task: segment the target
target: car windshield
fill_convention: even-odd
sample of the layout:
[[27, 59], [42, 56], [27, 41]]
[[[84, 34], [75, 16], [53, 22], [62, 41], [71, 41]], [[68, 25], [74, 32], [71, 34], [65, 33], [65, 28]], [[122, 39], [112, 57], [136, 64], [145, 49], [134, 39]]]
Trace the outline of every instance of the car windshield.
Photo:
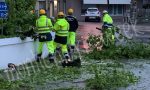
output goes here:
[[89, 12], [97, 12], [99, 10], [95, 9], [88, 9]]

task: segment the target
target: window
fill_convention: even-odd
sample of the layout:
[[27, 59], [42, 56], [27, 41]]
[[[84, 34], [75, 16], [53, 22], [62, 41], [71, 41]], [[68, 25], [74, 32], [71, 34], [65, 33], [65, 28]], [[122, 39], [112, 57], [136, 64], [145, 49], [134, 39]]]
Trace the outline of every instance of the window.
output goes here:
[[122, 14], [123, 12], [123, 5], [118, 5], [118, 14]]
[[123, 5], [119, 4], [112, 4], [114, 5], [110, 5], [109, 8], [109, 13], [112, 15], [123, 15]]
[[118, 10], [117, 5], [113, 5], [114, 11], [113, 9], [114, 13], [112, 14], [116, 15]]

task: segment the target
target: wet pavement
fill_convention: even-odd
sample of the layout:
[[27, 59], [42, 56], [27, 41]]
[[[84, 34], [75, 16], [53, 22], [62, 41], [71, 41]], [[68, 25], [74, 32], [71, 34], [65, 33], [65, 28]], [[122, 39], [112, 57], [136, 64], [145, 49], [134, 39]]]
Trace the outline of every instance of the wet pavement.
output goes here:
[[[119, 88], [119, 90], [150, 90], [150, 68], [149, 70], [150, 66], [150, 60], [138, 60], [134, 59], [136, 60], [125, 60], [125, 62], [121, 62], [125, 65], [127, 71], [128, 70], [132, 72], [137, 76], [140, 77], [139, 82], [138, 82], [134, 85], [130, 85], [129, 87], [125, 88]], [[121, 33], [122, 33], [128, 37], [129, 38], [133, 39], [137, 41], [143, 42], [145, 43], [150, 42], [150, 25], [132, 25], [117, 23], [114, 24], [119, 27], [121, 29]], [[86, 47], [88, 47], [88, 43], [87, 45], [86, 40], [88, 39], [88, 35], [89, 33], [92, 34], [96, 35], [100, 34], [103, 35], [99, 32], [101, 31], [96, 30], [96, 27], [101, 27], [102, 25], [101, 23], [91, 22], [81, 22], [78, 30], [77, 33], [78, 33], [77, 35], [77, 39], [83, 42], [85, 43], [83, 43]], [[85, 48], [87, 49], [89, 48], [87, 48]]]
[[77, 31], [77, 39], [80, 43], [81, 41], [83, 46], [80, 47], [83, 49], [88, 49], [89, 48], [87, 43], [86, 42], [87, 38], [88, 40], [88, 36], [89, 34], [98, 35], [103, 33], [99, 33], [101, 32], [95, 28], [98, 27], [100, 27], [101, 29], [102, 24], [97, 22], [79, 22], [79, 27]]
[[[123, 69], [128, 71], [133, 72], [134, 75], [138, 77], [139, 77], [139, 81], [133, 85], [129, 85], [128, 87], [123, 87], [116, 89], [119, 90], [150, 90], [150, 78], [149, 80], [150, 76], [150, 60], [137, 59], [131, 60], [120, 60], [120, 64], [124, 65], [124, 68]], [[49, 90], [50, 87], [52, 89], [50, 90], [64, 88], [68, 88], [72, 87], [77, 88], [74, 90], [84, 90], [85, 86], [86, 88], [86, 84], [85, 82], [86, 80], [94, 77], [94, 75], [85, 73], [84, 72], [78, 77], [80, 78], [69, 81], [56, 81], [48, 83], [43, 86], [36, 86], [36, 90]], [[111, 63], [109, 62], [113, 63], [113, 61], [105, 60], [106, 61], [98, 62], [94, 61], [91, 63], [96, 64], [102, 64]]]
[[126, 60], [122, 63], [125, 65], [125, 69], [130, 71], [134, 73], [135, 76], [139, 77], [139, 81], [134, 85], [131, 85], [126, 88], [120, 88], [117, 90], [150, 90], [150, 86], [149, 88], [150, 84], [150, 60], [139, 60], [135, 59], [133, 60]]
[[120, 24], [115, 24], [116, 26], [120, 28], [122, 33], [127, 37], [131, 39], [134, 39], [135, 41], [146, 42], [146, 43], [150, 41], [150, 24], [148, 25], [149, 24], [143, 25], [140, 24], [136, 25], [131, 25], [124, 23]]
[[[120, 31], [122, 34], [130, 39], [134, 39], [135, 41], [144, 42], [150, 42], [150, 25], [130, 25], [126, 23], [114, 23], [114, 25], [120, 28]], [[80, 42], [82, 42], [82, 47], [80, 44], [81, 48], [88, 50], [88, 48], [89, 48], [87, 43], [86, 42], [87, 38], [88, 40], [88, 35], [91, 34], [96, 35], [100, 35], [98, 34], [102, 35], [102, 33], [98, 30], [95, 28], [97, 27], [101, 28], [102, 27], [102, 23], [96, 22], [79, 22], [79, 27], [77, 31], [77, 40]], [[121, 41], [123, 40], [118, 40]], [[116, 35], [117, 37], [117, 34]]]

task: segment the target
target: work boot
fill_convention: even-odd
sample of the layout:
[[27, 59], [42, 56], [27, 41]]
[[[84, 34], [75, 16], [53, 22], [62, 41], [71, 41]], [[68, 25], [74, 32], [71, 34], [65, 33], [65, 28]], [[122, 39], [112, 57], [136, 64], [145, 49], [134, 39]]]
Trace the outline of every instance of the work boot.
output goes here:
[[37, 57], [36, 61], [39, 62], [40, 62], [42, 53], [41, 53], [37, 55]]
[[49, 54], [49, 58], [48, 56], [50, 63], [54, 63], [54, 55], [53, 54]]
[[71, 46], [71, 51], [73, 54], [75, 47], [75, 46]]
[[70, 62], [71, 60], [68, 54], [69, 53], [65, 53], [64, 55], [66, 63]]

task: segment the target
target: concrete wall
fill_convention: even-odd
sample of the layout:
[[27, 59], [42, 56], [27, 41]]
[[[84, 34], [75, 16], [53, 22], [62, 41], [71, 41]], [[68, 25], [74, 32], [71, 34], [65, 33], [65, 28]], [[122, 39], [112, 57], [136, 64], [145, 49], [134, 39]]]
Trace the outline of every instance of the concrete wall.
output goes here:
[[[13, 38], [0, 39], [0, 69], [2, 69], [7, 68], [7, 64], [9, 63], [13, 63], [17, 65], [29, 62], [35, 60], [37, 46], [37, 42], [35, 42], [30, 38], [25, 38], [27, 39], [22, 41], [19, 37], [15, 37]], [[46, 44], [44, 47], [43, 53], [43, 57], [46, 57], [48, 55], [48, 51], [46, 47]]]

